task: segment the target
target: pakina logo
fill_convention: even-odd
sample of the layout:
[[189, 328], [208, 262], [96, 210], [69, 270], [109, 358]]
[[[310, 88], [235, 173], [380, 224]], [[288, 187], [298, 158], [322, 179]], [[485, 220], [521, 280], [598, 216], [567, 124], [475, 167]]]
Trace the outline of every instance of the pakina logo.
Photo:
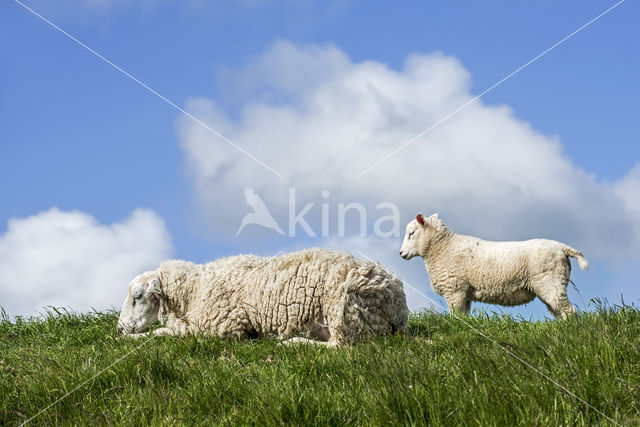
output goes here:
[[285, 233], [279, 226], [271, 214], [263, 200], [249, 187], [244, 190], [245, 197], [247, 204], [255, 211], [248, 214], [242, 219], [241, 224], [236, 234], [236, 238], [247, 224], [256, 224], [274, 230], [283, 236]]
[[[282, 235], [286, 234], [271, 214], [264, 201], [250, 187], [245, 189], [244, 194], [247, 203], [254, 211], [245, 215], [236, 234], [237, 237], [247, 225], [254, 224], [273, 230]], [[373, 225], [373, 234], [379, 237], [399, 237], [399, 209], [394, 203], [380, 203], [376, 205], [377, 212], [387, 208], [390, 214], [385, 216], [379, 216]], [[301, 227], [309, 237], [316, 237], [316, 233], [305, 219], [305, 215], [312, 209], [315, 203], [308, 203], [298, 212], [296, 208], [296, 188], [289, 188], [289, 219], [288, 224], [290, 237], [295, 237], [297, 226]], [[352, 211], [358, 215], [360, 236], [365, 237], [368, 231], [367, 222], [367, 211], [364, 205], [355, 202], [347, 204], [338, 203], [337, 207], [338, 237], [346, 237], [346, 217], [348, 212]], [[330, 206], [328, 202], [322, 202], [321, 207], [322, 237], [329, 237], [330, 215]], [[325, 190], [320, 194], [324, 200], [329, 199], [329, 192]]]

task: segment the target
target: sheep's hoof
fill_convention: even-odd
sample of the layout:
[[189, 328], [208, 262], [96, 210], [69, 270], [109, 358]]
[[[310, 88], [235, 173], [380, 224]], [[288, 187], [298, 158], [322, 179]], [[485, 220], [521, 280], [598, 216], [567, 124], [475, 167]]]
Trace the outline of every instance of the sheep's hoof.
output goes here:
[[131, 333], [133, 334], [128, 334], [122, 335], [123, 338], [127, 338], [138, 339], [150, 336], [147, 334], [149, 333]]

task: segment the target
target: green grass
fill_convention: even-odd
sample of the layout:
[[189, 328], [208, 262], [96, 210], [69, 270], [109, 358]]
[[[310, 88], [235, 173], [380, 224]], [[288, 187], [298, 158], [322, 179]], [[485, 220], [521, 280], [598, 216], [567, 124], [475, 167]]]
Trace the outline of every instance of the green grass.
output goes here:
[[[35, 425], [68, 424], [261, 424], [380, 425], [384, 424], [485, 425], [615, 425], [608, 417], [623, 425], [640, 425], [640, 311], [634, 307], [601, 308], [564, 321], [523, 322], [507, 316], [479, 316], [459, 319], [445, 315], [424, 313], [410, 317], [409, 336], [382, 337], [347, 348], [330, 349], [318, 346], [279, 346], [276, 340], [232, 341], [198, 337], [166, 337], [137, 340], [121, 339], [115, 332], [117, 313], [98, 313], [90, 315], [53, 314], [37, 319], [0, 320], [0, 425], [17, 425], [27, 420], [87, 380], [91, 380], [29, 422]], [[506, 348], [603, 413], [606, 417], [573, 397], [502, 349]]]

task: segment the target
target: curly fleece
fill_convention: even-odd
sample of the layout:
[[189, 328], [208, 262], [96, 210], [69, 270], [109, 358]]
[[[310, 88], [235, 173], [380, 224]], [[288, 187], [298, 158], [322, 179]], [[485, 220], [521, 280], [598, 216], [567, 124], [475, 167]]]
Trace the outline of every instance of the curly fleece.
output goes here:
[[203, 333], [227, 337], [276, 336], [280, 338], [294, 337], [301, 334], [338, 344], [351, 343], [368, 334], [385, 334], [405, 329], [408, 313], [402, 281], [382, 268], [380, 264], [359, 260], [346, 253], [314, 248], [270, 258], [249, 255], [233, 256], [202, 265], [177, 260], [165, 261], [157, 270], [143, 274], [148, 281], [157, 276], [161, 284], [160, 308], [158, 318], [174, 333]]

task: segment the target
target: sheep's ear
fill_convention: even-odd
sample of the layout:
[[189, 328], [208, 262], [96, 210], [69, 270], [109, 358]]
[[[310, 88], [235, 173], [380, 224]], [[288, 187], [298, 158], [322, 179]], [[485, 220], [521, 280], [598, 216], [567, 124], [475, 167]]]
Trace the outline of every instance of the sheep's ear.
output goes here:
[[157, 277], [155, 278], [154, 278], [150, 281], [147, 289], [149, 293], [160, 295], [162, 294], [161, 284], [159, 279]]
[[435, 219], [437, 220], [438, 218], [438, 213], [435, 213], [431, 215], [430, 218]]
[[422, 213], [418, 213], [416, 217], [417, 222], [421, 224], [421, 225], [425, 225], [425, 220]]

